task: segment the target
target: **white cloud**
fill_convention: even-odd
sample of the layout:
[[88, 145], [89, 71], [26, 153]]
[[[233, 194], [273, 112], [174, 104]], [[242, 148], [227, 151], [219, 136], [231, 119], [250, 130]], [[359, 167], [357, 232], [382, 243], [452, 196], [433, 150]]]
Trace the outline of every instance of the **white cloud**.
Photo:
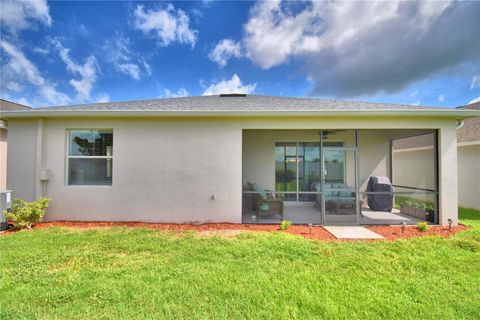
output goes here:
[[78, 64], [73, 61], [70, 56], [70, 50], [62, 45], [58, 39], [51, 40], [57, 49], [62, 60], [67, 66], [67, 70], [74, 74], [80, 75], [80, 79], [72, 79], [69, 81], [70, 85], [74, 88], [77, 93], [76, 99], [81, 102], [83, 102], [90, 99], [91, 92], [93, 88], [93, 86], [97, 79], [97, 61], [95, 57], [91, 55], [87, 58], [84, 64]]
[[470, 87], [470, 89], [480, 88], [480, 74], [473, 76]]
[[223, 80], [217, 83], [211, 85], [204, 91], [202, 95], [215, 95], [233, 93], [242, 93], [249, 94], [254, 92], [257, 84], [244, 85], [238, 75], [234, 74], [230, 80]]
[[67, 104], [72, 101], [71, 100], [66, 94], [61, 93], [57, 91], [53, 85], [45, 85], [40, 88], [39, 89], [40, 95], [50, 102], [57, 105], [63, 105]]
[[480, 102], [480, 96], [474, 99], [469, 102], [468, 103], [468, 104], [472, 104], [475, 103]]
[[168, 89], [164, 89], [164, 97], [169, 98], [184, 97], [189, 96], [189, 92], [184, 88], [183, 87], [178, 90], [176, 91], [178, 92], [173, 92]]
[[31, 61], [27, 59], [23, 52], [12, 44], [6, 41], [1, 41], [1, 47], [7, 54], [10, 58], [8, 65], [12, 71], [13, 71], [17, 74], [24, 76], [28, 82], [32, 84], [37, 86], [41, 86], [45, 84], [45, 79], [41, 75], [37, 68]]
[[213, 2], [213, 0], [201, 0], [201, 4], [205, 7], [209, 7]]
[[6, 89], [11, 92], [21, 92], [24, 88], [24, 86], [18, 82], [11, 80], [13, 81], [6, 81], [6, 84], [4, 84]]
[[24, 87], [22, 83], [34, 86], [40, 97], [41, 97], [45, 100], [41, 103], [55, 104], [59, 105], [66, 104], [71, 101], [67, 95], [56, 90], [55, 85], [46, 80], [41, 74], [35, 64], [30, 61], [18, 47], [4, 40], [0, 41], [0, 46], [8, 58], [7, 60], [2, 62], [1, 75], [1, 91], [7, 94], [12, 91], [17, 92], [21, 91]]
[[292, 58], [304, 62], [302, 70], [314, 79], [312, 94], [346, 97], [375, 94], [381, 92], [390, 93], [400, 91], [413, 82], [424, 79], [433, 74], [464, 63], [476, 63], [480, 49], [478, 38], [480, 7], [479, 3], [448, 1], [440, 2], [394, 0], [396, 1], [329, 1], [297, 2], [265, 1], [259, 2], [251, 9], [249, 19], [245, 25], [242, 43], [247, 57], [264, 70], [289, 62]]
[[0, 22], [2, 26], [5, 26], [15, 33], [17, 31], [29, 28], [32, 24], [37, 21], [49, 26], [52, 24], [52, 20], [49, 14], [49, 8], [46, 0], [26, 1], [2, 1], [0, 3]]
[[97, 103], [101, 103], [110, 102], [110, 98], [108, 94], [104, 92], [103, 92], [99, 94], [96, 100]]
[[3, 93], [2, 95], [2, 99], [10, 101], [16, 103], [26, 106], [35, 107], [34, 103], [33, 103], [29, 101], [24, 97], [17, 98], [8, 94]]
[[175, 9], [173, 5], [169, 4], [164, 9], [152, 10], [145, 10], [143, 5], [138, 5], [134, 12], [135, 19], [134, 24], [135, 28], [140, 30], [146, 34], [155, 36], [161, 46], [167, 46], [173, 42], [177, 42], [183, 44], [188, 44], [193, 47], [197, 40], [198, 31], [191, 29], [189, 25], [190, 19], [182, 9]]
[[[147, 62], [131, 49], [130, 38], [119, 36], [114, 40], [107, 40], [102, 48], [105, 54], [106, 60], [113, 65], [116, 70], [125, 74], [136, 80], [140, 79], [142, 75], [151, 75], [151, 70], [150, 66]], [[133, 61], [134, 59], [139, 61]]]
[[33, 47], [33, 52], [43, 55], [46, 55], [50, 53], [50, 50], [48, 48], [44, 48], [36, 47], [34, 49]]
[[228, 60], [232, 57], [240, 58], [242, 55], [241, 44], [230, 39], [224, 39], [219, 41], [209, 54], [209, 59], [217, 63], [220, 68], [226, 67]]
[[244, 26], [245, 35], [243, 41], [247, 52], [247, 56], [256, 64], [265, 69], [284, 63], [292, 55], [303, 52], [302, 48], [310, 47], [310, 51], [319, 46], [318, 40], [313, 37], [314, 33], [312, 33], [315, 19], [317, 15], [317, 10], [312, 10], [308, 8], [296, 15], [291, 14], [282, 8], [280, 1], [267, 1], [257, 3], [251, 11], [250, 19]]
[[438, 101], [440, 102], [444, 102], [445, 100], [443, 93], [442, 95], [441, 93], [438, 97]]
[[138, 66], [138, 65], [130, 63], [122, 63], [124, 64], [119, 64], [118, 67], [120, 71], [128, 75], [134, 79], [137, 80], [141, 79], [140, 78], [140, 69]]
[[[15, 100], [12, 102], [16, 102], [22, 105], [26, 106], [30, 106], [32, 105], [26, 98], [22, 97], [20, 98]], [[11, 99], [10, 101], [12, 101]]]

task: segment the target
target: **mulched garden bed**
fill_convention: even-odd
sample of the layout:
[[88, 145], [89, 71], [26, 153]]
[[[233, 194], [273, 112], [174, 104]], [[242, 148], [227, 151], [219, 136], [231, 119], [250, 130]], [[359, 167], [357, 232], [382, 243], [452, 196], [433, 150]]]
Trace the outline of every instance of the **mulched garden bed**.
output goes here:
[[403, 234], [400, 226], [368, 226], [367, 228], [372, 231], [377, 233], [385, 237], [385, 239], [392, 240], [402, 239], [406, 239], [414, 237], [435, 236], [448, 237], [460, 231], [464, 231], [470, 229], [467, 226], [460, 224], [458, 226], [452, 227], [450, 231], [448, 226], [429, 226], [429, 229], [426, 231], [421, 231], [415, 226], [407, 226]]
[[[295, 225], [291, 226], [285, 231], [279, 231], [279, 224], [259, 224], [255, 225], [249, 224], [240, 224], [218, 223], [194, 225], [190, 224], [175, 224], [153, 223], [131, 222], [87, 222], [65, 221], [56, 221], [52, 222], [43, 222], [35, 224], [34, 229], [54, 227], [56, 226], [86, 229], [101, 228], [105, 228], [117, 226], [121, 227], [144, 228], [177, 232], [192, 231], [203, 232], [208, 231], [241, 230], [263, 232], [286, 232], [290, 234], [299, 235], [309, 239], [324, 241], [337, 241], [341, 242], [348, 241], [360, 241], [358, 240], [341, 240], [337, 239], [322, 227], [318, 226], [312, 227], [311, 232], [308, 226]], [[467, 226], [461, 225], [453, 227], [450, 231], [448, 227], [438, 226], [429, 226], [429, 230], [425, 231], [421, 231], [414, 226], [407, 226], [403, 234], [400, 226], [368, 226], [367, 228], [385, 237], [386, 240], [393, 240], [436, 235], [444, 237], [448, 237], [460, 231], [469, 230]], [[1, 234], [11, 234], [16, 231], [9, 229]], [[360, 240], [363, 241], [379, 241], [377, 240]]]

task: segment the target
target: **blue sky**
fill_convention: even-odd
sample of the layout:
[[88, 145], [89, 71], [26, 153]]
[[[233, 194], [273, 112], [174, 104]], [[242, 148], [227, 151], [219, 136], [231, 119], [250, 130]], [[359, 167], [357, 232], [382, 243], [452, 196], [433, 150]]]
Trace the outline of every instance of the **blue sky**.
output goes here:
[[1, 98], [35, 106], [55, 105], [239, 92], [254, 94], [328, 98], [456, 107], [480, 99], [480, 2], [405, 2], [401, 1], [341, 2], [217, 2], [213, 1], [193, 2], [21, 2], [1, 1]]

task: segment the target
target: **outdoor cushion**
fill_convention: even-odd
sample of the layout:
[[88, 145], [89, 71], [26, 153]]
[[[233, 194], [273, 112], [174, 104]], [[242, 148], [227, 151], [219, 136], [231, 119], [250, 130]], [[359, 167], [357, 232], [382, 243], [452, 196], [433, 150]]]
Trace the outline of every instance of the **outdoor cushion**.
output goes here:
[[[248, 184], [251, 190], [252, 191], [259, 192], [260, 196], [263, 200], [267, 200], [267, 194], [266, 190], [262, 188], [256, 183], [249, 183], [248, 181], [247, 185]], [[268, 209], [269, 208], [265, 209], [268, 210]]]
[[268, 203], [262, 203], [260, 204], [259, 205], [259, 209], [262, 211], [268, 211], [270, 208]]
[[267, 200], [267, 191], [266, 193], [264, 189], [263, 191], [259, 191], [259, 193], [261, 197], [263, 200]]
[[[326, 184], [326, 189], [328, 190], [330, 189], [331, 191], [326, 192], [326, 197], [329, 198], [327, 197], [347, 198], [352, 197], [352, 194], [353, 190], [349, 186], [343, 183], [329, 183], [331, 184]], [[344, 189], [339, 191], [335, 190], [336, 189]]]

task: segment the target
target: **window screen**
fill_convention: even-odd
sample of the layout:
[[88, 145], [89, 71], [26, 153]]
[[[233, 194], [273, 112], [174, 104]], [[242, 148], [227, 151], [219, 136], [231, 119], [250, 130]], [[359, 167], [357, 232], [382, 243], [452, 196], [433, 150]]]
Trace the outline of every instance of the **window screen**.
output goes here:
[[95, 130], [90, 129], [86, 130], [68, 130], [68, 185], [112, 185], [113, 148], [113, 130]]

